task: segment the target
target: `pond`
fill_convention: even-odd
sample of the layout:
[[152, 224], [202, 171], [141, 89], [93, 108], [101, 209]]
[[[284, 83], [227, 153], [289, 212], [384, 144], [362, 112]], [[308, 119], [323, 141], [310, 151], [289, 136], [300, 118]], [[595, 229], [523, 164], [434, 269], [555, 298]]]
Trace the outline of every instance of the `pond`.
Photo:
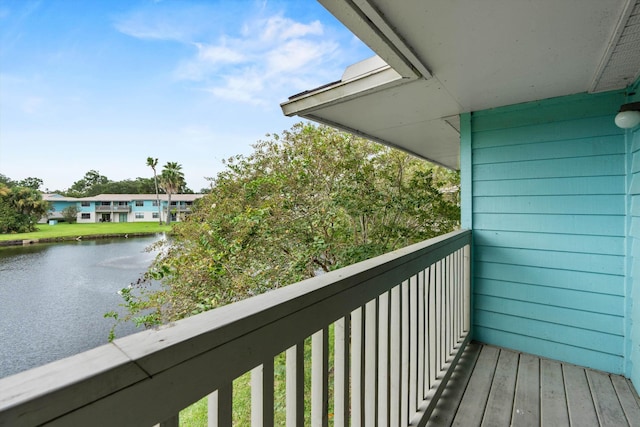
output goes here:
[[[155, 255], [144, 250], [163, 236], [159, 235], [152, 237], [125, 239], [90, 240], [68, 243], [62, 243], [0, 248], [0, 378], [108, 343], [108, 334], [114, 319], [104, 319], [103, 314], [111, 310], [124, 311], [118, 306], [123, 302], [118, 291], [138, 279], [147, 269]], [[132, 325], [119, 325], [115, 333], [119, 337], [140, 331]]]

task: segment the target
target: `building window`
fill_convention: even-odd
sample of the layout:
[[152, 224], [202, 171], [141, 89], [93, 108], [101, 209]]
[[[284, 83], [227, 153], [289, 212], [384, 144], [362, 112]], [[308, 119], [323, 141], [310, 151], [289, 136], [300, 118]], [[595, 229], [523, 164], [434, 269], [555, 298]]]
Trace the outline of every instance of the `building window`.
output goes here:
[[99, 205], [104, 206], [110, 206], [111, 204], [111, 202], [105, 201], [107, 202], [103, 201], [99, 203], [101, 204]]
[[91, 219], [91, 214], [89, 213], [81, 213], [81, 219]]
[[119, 201], [118, 204], [118, 206], [127, 206], [128, 204], [128, 202], [124, 201]]
[[90, 202], [86, 201], [82, 201], [81, 204], [82, 207], [88, 207], [90, 206]]
[[158, 219], [159, 217], [158, 212], [153, 212], [152, 214], [152, 218], [154, 219]]
[[142, 207], [144, 206], [144, 202], [142, 201], [135, 201], [135, 206], [138, 207]]
[[159, 201], [155, 200], [152, 202], [152, 206], [156, 207], [158, 206], [158, 202]]
[[136, 212], [135, 214], [135, 218], [138, 219], [144, 219], [144, 213], [142, 212]]
[[171, 206], [176, 206], [177, 204], [177, 202], [176, 201], [172, 201], [171, 204]]

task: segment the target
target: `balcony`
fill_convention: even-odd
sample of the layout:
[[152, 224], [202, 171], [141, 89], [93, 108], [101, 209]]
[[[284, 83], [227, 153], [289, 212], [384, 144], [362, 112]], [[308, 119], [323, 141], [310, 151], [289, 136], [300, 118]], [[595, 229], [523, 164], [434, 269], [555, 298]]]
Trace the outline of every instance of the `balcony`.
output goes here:
[[[169, 211], [184, 212], [191, 212], [193, 205], [187, 205], [179, 204], [181, 205], [175, 204], [177, 205], [172, 205], [169, 207]], [[164, 210], [166, 213], [167, 209], [165, 206]]]
[[[277, 411], [283, 411], [287, 426], [304, 426], [306, 411], [312, 426], [354, 426], [386, 426], [479, 424], [483, 417], [500, 417], [517, 422], [539, 425], [541, 402], [550, 401], [559, 409], [565, 398], [568, 417], [586, 417], [588, 422], [573, 425], [597, 425], [598, 420], [639, 420], [640, 411], [636, 398], [624, 379], [487, 346], [470, 343], [470, 231], [458, 231], [153, 330], [145, 331], [78, 355], [0, 380], [0, 425], [145, 425], [178, 426], [180, 410], [208, 395], [209, 425], [232, 426], [233, 380], [251, 371], [251, 425], [274, 426]], [[285, 371], [286, 395], [284, 405], [274, 405], [274, 372]], [[561, 409], [551, 413], [553, 425], [564, 425]], [[305, 367], [305, 341], [311, 341], [310, 367]], [[305, 368], [311, 372], [310, 395], [305, 396]], [[285, 368], [276, 365], [273, 358], [285, 352]], [[609, 392], [613, 389], [619, 393], [616, 401]], [[593, 413], [581, 408], [592, 404]], [[552, 385], [552, 389], [537, 386], [542, 383]]]
[[96, 205], [95, 210], [97, 212], [131, 212], [131, 206], [127, 205]]

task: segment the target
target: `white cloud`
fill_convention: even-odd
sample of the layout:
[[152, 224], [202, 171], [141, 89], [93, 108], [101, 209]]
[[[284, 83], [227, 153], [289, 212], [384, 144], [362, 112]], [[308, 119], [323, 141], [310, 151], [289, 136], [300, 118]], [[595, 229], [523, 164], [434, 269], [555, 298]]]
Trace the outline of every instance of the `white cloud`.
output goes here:
[[243, 53], [223, 45], [219, 46], [204, 45], [200, 43], [197, 43], [198, 51], [198, 59], [202, 61], [217, 63], [238, 63], [246, 61], [247, 57]]
[[265, 53], [266, 67], [269, 73], [295, 72], [303, 69], [310, 64], [316, 63], [320, 59], [329, 55], [339, 47], [334, 42], [320, 42], [302, 39], [294, 39], [280, 45]]
[[207, 91], [217, 97], [231, 101], [247, 103], [254, 105], [275, 105], [287, 95], [302, 88], [292, 86], [292, 82], [313, 81], [315, 86], [326, 82], [322, 71], [339, 50], [338, 41], [324, 35], [326, 30], [318, 20], [307, 24], [295, 21], [278, 14], [269, 17], [245, 21], [242, 25], [238, 35], [234, 36], [227, 34], [217, 42], [208, 44], [198, 43], [196, 55], [179, 66], [176, 73], [176, 78], [202, 81], [207, 87]]
[[165, 21], [157, 21], [147, 22], [134, 14], [127, 19], [116, 23], [116, 29], [123, 33], [136, 38], [145, 39], [168, 40], [179, 40], [188, 39], [188, 34], [181, 28]]
[[263, 92], [265, 88], [265, 77], [253, 70], [249, 69], [240, 74], [224, 76], [220, 85], [210, 87], [207, 90], [215, 96], [226, 100], [246, 103], [254, 105], [267, 105], [268, 100], [262, 98]]
[[205, 5], [184, 5], [179, 3], [166, 3], [156, 2], [124, 15], [118, 16], [114, 21], [114, 26], [119, 32], [139, 39], [156, 40], [168, 40], [188, 43], [198, 36], [206, 32], [210, 28], [216, 24], [214, 19], [210, 19], [215, 10]]
[[[312, 35], [318, 36], [323, 34], [323, 25], [318, 21], [314, 21], [310, 24], [305, 24], [297, 22], [279, 15], [276, 15], [256, 24], [262, 27], [260, 38], [265, 41], [282, 41]], [[252, 26], [245, 27], [245, 36], [249, 36], [248, 32]]]
[[196, 56], [180, 63], [175, 71], [175, 77], [181, 80], [189, 80], [200, 81], [205, 79], [211, 74], [231, 64], [239, 64], [250, 60], [247, 55], [239, 50], [226, 46], [224, 42], [218, 45], [214, 45], [199, 43], [194, 43], [197, 49]]
[[[318, 20], [304, 22], [287, 17], [282, 13], [269, 13], [267, 2], [259, 3], [253, 2], [254, 7], [237, 8], [233, 15], [228, 11], [202, 10], [190, 28], [182, 18], [193, 13], [182, 10], [181, 16], [153, 13], [145, 17], [140, 13], [130, 15], [116, 24], [118, 30], [135, 37], [179, 41], [192, 51], [179, 62], [174, 70], [174, 79], [189, 81], [216, 97], [230, 101], [259, 105], [268, 105], [272, 107], [292, 93], [322, 84], [338, 78], [349, 63], [354, 62], [351, 52], [359, 49], [347, 43], [346, 49], [341, 49], [339, 37], [348, 32], [330, 31]], [[202, 22], [206, 22], [209, 17], [208, 29], [204, 29]], [[297, 86], [308, 83], [312, 86]], [[215, 35], [211, 28], [216, 27]]]

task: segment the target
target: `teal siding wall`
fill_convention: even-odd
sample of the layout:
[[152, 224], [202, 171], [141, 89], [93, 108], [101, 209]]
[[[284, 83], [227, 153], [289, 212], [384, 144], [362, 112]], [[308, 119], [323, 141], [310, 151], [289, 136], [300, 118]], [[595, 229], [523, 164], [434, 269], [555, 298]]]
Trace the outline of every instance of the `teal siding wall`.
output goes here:
[[593, 95], [583, 94], [473, 113], [471, 120], [471, 139], [472, 221], [474, 232], [474, 335], [477, 340], [617, 373], [624, 372], [625, 347], [627, 188], [627, 148], [624, 132], [614, 125], [613, 119], [620, 105], [626, 101], [623, 92]]
[[59, 214], [66, 208], [70, 206], [74, 206], [77, 204], [74, 202], [60, 201], [56, 201], [51, 203], [51, 204], [53, 208], [53, 212]]
[[[640, 391], [640, 126], [629, 132], [630, 158], [629, 201], [629, 240], [628, 244], [630, 253], [629, 260], [629, 270], [628, 293], [629, 299], [627, 307], [630, 313], [628, 348], [630, 363], [627, 374], [635, 385], [636, 389]], [[629, 101], [640, 101], [640, 93]], [[635, 92], [640, 88], [640, 81], [635, 84]]]

